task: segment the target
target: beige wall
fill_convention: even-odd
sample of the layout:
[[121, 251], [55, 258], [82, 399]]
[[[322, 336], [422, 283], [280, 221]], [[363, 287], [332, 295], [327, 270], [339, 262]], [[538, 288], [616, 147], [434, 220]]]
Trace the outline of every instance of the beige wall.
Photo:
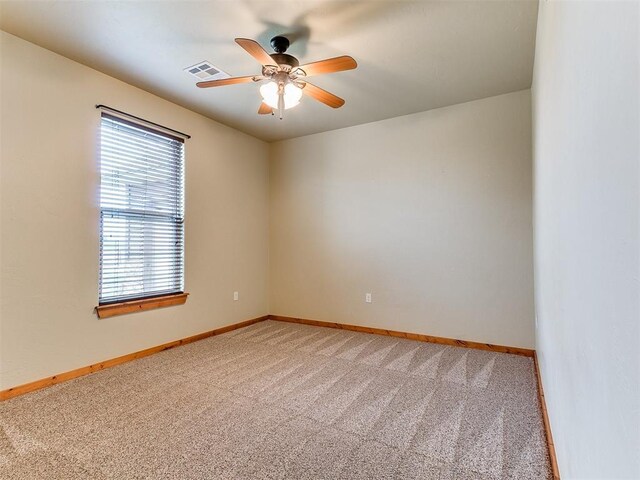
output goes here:
[[[523, 91], [478, 101], [271, 144], [270, 277], [271, 313], [524, 347], [534, 346], [532, 253], [530, 92]], [[371, 305], [364, 302], [367, 291], [374, 295]]]
[[536, 344], [560, 472], [563, 479], [640, 479], [640, 232], [640, 2], [540, 2], [533, 87], [533, 105], [535, 184], [535, 279], [537, 323]]
[[[267, 275], [268, 249], [268, 145], [159, 98], [10, 35], [1, 32], [0, 233], [0, 390], [187, 336], [268, 313]], [[184, 306], [98, 320], [93, 312], [98, 293], [98, 200], [99, 178], [98, 163], [99, 113], [93, 106], [100, 102], [191, 134], [193, 138], [186, 142], [186, 290], [192, 294]], [[240, 301], [233, 302], [233, 290], [240, 291]]]

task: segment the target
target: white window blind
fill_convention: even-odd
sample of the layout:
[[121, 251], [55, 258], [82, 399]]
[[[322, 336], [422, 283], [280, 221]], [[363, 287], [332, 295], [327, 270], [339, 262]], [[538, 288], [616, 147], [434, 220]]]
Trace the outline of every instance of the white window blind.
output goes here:
[[101, 122], [100, 255], [99, 303], [103, 304], [183, 292], [184, 286], [184, 144], [182, 139], [103, 113]]

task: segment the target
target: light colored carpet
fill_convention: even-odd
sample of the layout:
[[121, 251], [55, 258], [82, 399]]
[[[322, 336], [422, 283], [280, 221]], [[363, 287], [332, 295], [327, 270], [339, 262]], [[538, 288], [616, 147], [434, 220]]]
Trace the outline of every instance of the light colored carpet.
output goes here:
[[0, 404], [0, 478], [5, 479], [387, 479], [547, 479], [550, 475], [532, 360], [528, 358], [352, 332], [271, 321], [265, 322], [164, 352], [4, 402]]

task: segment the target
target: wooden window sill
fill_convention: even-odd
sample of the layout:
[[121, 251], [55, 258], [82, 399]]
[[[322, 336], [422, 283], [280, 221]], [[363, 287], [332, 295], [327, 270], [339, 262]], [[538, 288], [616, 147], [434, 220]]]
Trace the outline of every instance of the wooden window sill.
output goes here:
[[98, 318], [107, 318], [113, 316], [131, 313], [184, 304], [187, 299], [188, 293], [180, 293], [151, 298], [136, 300], [97, 306], [96, 311]]

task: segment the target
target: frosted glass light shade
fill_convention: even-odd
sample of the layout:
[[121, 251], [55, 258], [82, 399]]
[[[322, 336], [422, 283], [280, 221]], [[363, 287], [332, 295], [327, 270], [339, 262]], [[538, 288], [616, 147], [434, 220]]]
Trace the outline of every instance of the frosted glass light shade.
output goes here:
[[[264, 102], [266, 104], [274, 109], [278, 109], [278, 86], [276, 82], [271, 81], [260, 86], [260, 92]], [[293, 84], [289, 83], [285, 85], [284, 92], [284, 106], [285, 110], [296, 106], [300, 101], [302, 94], [302, 90]]]

